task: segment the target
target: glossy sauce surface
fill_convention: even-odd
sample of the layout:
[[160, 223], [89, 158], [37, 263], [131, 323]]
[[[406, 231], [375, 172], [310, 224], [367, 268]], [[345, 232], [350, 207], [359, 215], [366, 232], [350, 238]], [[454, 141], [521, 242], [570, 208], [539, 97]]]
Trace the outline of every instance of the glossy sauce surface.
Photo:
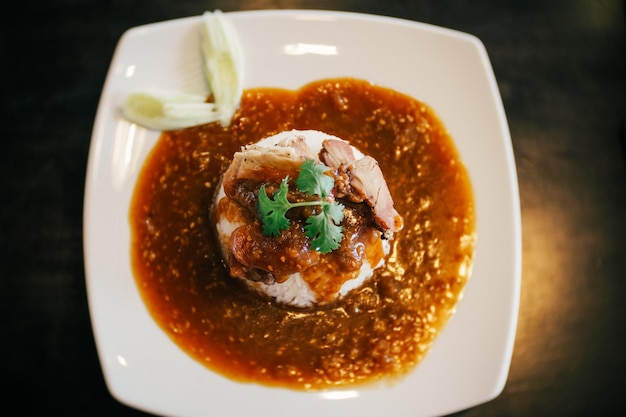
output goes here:
[[[471, 270], [475, 236], [473, 195], [467, 173], [445, 128], [428, 106], [407, 96], [358, 80], [348, 78], [317, 81], [295, 91], [266, 88], [247, 90], [229, 129], [216, 124], [164, 133], [149, 156], [138, 180], [130, 211], [133, 268], [140, 292], [153, 318], [184, 351], [209, 368], [236, 380], [301, 389], [317, 389], [383, 380], [391, 380], [413, 370], [426, 354], [437, 334], [453, 312]], [[209, 213], [216, 187], [234, 152], [244, 145], [291, 128], [319, 130], [343, 138], [379, 162], [399, 213], [404, 219], [404, 229], [396, 234], [386, 264], [363, 286], [334, 304], [315, 309], [283, 308], [249, 291], [229, 276], [222, 263]]]

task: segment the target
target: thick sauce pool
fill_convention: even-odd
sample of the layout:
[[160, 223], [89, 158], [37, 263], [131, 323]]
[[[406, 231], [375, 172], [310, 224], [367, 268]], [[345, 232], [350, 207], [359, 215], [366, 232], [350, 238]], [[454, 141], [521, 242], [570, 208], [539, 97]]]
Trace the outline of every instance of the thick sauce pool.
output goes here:
[[[140, 292], [153, 318], [179, 347], [205, 366], [235, 380], [307, 390], [394, 379], [409, 372], [424, 358], [438, 333], [453, 312], [471, 270], [475, 236], [473, 197], [469, 178], [443, 125], [428, 106], [407, 96], [356, 79], [333, 79], [314, 82], [295, 92], [268, 88], [247, 90], [229, 129], [216, 124], [163, 133], [140, 174], [130, 210], [133, 268]], [[332, 305], [317, 309], [282, 308], [245, 289], [239, 282], [227, 275], [209, 218], [209, 209], [220, 177], [238, 148], [287, 129], [318, 130], [343, 138], [379, 162], [405, 227], [396, 236], [386, 263], [365, 286]]]

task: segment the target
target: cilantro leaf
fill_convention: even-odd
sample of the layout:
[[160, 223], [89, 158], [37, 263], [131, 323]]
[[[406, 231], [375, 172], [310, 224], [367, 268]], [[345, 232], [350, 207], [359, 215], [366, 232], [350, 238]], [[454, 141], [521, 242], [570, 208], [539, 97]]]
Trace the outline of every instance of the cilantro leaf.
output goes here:
[[301, 166], [300, 174], [296, 180], [296, 184], [299, 190], [310, 195], [317, 195], [323, 198], [331, 194], [334, 184], [334, 179], [324, 173], [330, 169], [325, 164], [317, 163], [311, 159], [307, 159]]
[[289, 177], [285, 177], [282, 181], [279, 188], [273, 195], [273, 200], [268, 197], [265, 189], [265, 185], [262, 185], [259, 191], [259, 209], [263, 226], [263, 233], [272, 236], [278, 236], [282, 230], [289, 229], [290, 220], [284, 215], [291, 207], [291, 203], [287, 200], [288, 186], [288, 181]]
[[284, 230], [289, 229], [290, 221], [286, 216], [287, 211], [294, 207], [313, 206], [320, 206], [319, 214], [309, 216], [306, 220], [304, 228], [306, 236], [311, 239], [311, 247], [321, 253], [328, 253], [339, 248], [343, 235], [343, 227], [339, 225], [343, 219], [343, 205], [331, 199], [324, 199], [332, 194], [332, 190], [334, 186], [334, 179], [324, 173], [330, 169], [323, 164], [317, 163], [312, 160], [307, 160], [302, 164], [300, 173], [296, 181], [296, 185], [300, 191], [312, 196], [319, 196], [319, 200], [291, 203], [287, 198], [289, 190], [289, 176], [285, 177], [281, 182], [278, 190], [270, 198], [266, 193], [265, 185], [261, 185], [258, 195], [258, 209], [263, 228], [263, 234], [271, 236], [278, 236]]
[[339, 248], [343, 235], [343, 227], [338, 225], [343, 218], [343, 205], [338, 203], [323, 205], [319, 214], [308, 217], [306, 221], [305, 230], [306, 237], [313, 239], [310, 245], [321, 253], [328, 253]]

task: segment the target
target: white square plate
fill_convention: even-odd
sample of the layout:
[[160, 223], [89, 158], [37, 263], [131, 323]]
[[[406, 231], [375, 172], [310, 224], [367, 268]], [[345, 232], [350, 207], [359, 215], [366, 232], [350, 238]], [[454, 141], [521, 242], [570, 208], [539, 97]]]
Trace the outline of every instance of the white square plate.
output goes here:
[[153, 321], [141, 299], [131, 270], [128, 211], [138, 172], [159, 135], [121, 119], [117, 107], [129, 92], [154, 88], [169, 88], [192, 92], [204, 91], [198, 30], [200, 16], [132, 28], [122, 37], [113, 58], [97, 111], [89, 157], [84, 206], [84, 252], [89, 305], [96, 343], [107, 386], [114, 397], [124, 404], [157, 414], [184, 417], [214, 415], [226, 416], [342, 416], [379, 417], [381, 413], [401, 417], [433, 416], [455, 412], [495, 398], [502, 390], [507, 378], [517, 319], [521, 274], [521, 228], [516, 172], [506, 119], [489, 59], [481, 42], [471, 35], [405, 20], [350, 13], [294, 10], [227, 13], [238, 31], [245, 57], [245, 87], [282, 87], [294, 89], [312, 81], [330, 77], [356, 77], [406, 93], [430, 105], [445, 123], [468, 169], [475, 192], [478, 239], [474, 269], [456, 313], [437, 340], [428, 356], [408, 377], [390, 388], [348, 390], [311, 393], [234, 382], [206, 369], [181, 351]]

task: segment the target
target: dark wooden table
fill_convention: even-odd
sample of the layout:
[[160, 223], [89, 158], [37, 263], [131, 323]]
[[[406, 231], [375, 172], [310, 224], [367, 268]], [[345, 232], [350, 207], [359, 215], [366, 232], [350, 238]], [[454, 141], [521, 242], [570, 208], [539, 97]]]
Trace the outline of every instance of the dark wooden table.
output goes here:
[[18, 407], [16, 415], [137, 416], [146, 414], [120, 405], [107, 392], [95, 350], [87, 305], [82, 252], [82, 216], [85, 170], [94, 115], [113, 50], [124, 31], [137, 25], [193, 15], [212, 9], [233, 10], [277, 8], [309, 8], [343, 10], [394, 16], [434, 24], [474, 34], [484, 42], [492, 62], [510, 125], [519, 178], [523, 228], [523, 281], [518, 329], [508, 381], [502, 395], [490, 402], [458, 414], [465, 416], [587, 416], [624, 415], [626, 408], [626, 261], [625, 64], [624, 3], [620, 1], [452, 1], [362, 0], [310, 1], [50, 0], [12, 3], [13, 11], [5, 8], [0, 40], [0, 68], [2, 137], [0, 155], [0, 303], [2, 408]]

